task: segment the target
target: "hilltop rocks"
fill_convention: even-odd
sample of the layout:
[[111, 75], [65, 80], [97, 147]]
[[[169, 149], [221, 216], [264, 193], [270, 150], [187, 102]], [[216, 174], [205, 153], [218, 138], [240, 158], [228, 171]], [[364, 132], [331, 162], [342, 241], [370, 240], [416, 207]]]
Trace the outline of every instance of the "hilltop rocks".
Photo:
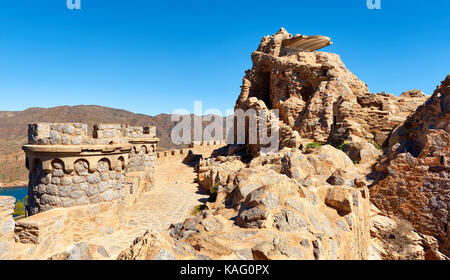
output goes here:
[[[345, 67], [337, 54], [322, 52], [284, 52], [282, 42], [293, 37], [282, 28], [275, 36], [267, 36], [262, 39], [257, 51], [252, 54], [253, 67], [246, 72], [241, 89], [241, 93], [236, 103], [236, 109], [253, 109], [257, 111], [278, 109], [280, 114], [280, 149], [287, 147], [298, 148], [301, 138], [312, 139], [317, 142], [342, 142], [350, 139], [354, 136], [383, 145], [392, 129], [398, 125], [427, 98], [424, 94], [416, 90], [405, 93], [398, 98], [392, 95], [384, 94], [370, 94], [367, 85], [361, 81]], [[248, 151], [253, 156], [258, 155], [260, 145], [247, 145]]]
[[72, 246], [65, 252], [57, 254], [49, 258], [48, 260], [102, 260], [106, 260], [110, 258], [109, 254], [103, 246], [89, 244], [85, 242], [80, 242], [82, 243], [77, 243]]
[[[221, 183], [215, 203], [207, 203], [207, 209], [198, 215], [171, 227], [169, 236], [162, 233], [148, 233], [137, 241], [127, 250], [122, 253], [120, 259], [152, 259], [161, 249], [169, 252], [177, 259], [232, 259], [261, 260], [296, 259], [300, 260], [331, 259], [367, 259], [370, 240], [369, 225], [369, 199], [367, 186], [360, 187], [351, 185], [332, 186], [326, 182], [332, 171], [341, 168], [354, 169], [353, 163], [344, 153], [329, 146], [309, 156], [317, 161], [322, 160], [326, 163], [323, 167], [312, 164], [309, 168], [308, 179], [298, 178], [290, 178], [282, 173], [282, 161], [286, 156], [297, 157], [303, 155], [299, 150], [285, 149], [277, 154], [264, 156], [255, 159], [247, 165], [218, 157], [210, 163], [214, 168], [216, 178], [229, 178]], [[231, 163], [234, 167], [231, 181], [227, 168]], [[354, 179], [350, 172], [342, 175], [348, 180]], [[203, 176], [205, 172], [201, 172], [198, 177]], [[203, 169], [201, 164], [198, 171]]]
[[412, 115], [393, 133], [389, 140], [390, 147], [386, 154], [379, 162], [376, 167], [376, 175], [381, 176], [371, 189], [372, 200], [380, 210], [390, 216], [397, 215], [410, 222], [418, 232], [424, 235], [428, 235], [437, 239], [439, 243], [439, 251], [450, 257], [449, 205], [450, 197], [448, 190], [450, 186], [448, 158], [450, 157], [450, 74], [436, 90], [431, 98]]
[[202, 160], [197, 168], [198, 174], [198, 182], [204, 189], [208, 191], [215, 186], [224, 186], [233, 181], [236, 172], [244, 167], [244, 163], [243, 163], [235, 157], [219, 157], [207, 160]]
[[342, 142], [347, 140], [362, 139], [373, 142], [380, 146], [385, 145], [386, 140], [393, 129], [400, 125], [408, 116], [415, 111], [417, 107], [424, 103], [428, 97], [420, 91], [415, 90], [404, 93], [398, 97], [386, 93], [376, 94], [364, 93], [352, 97], [341, 95], [334, 104], [334, 108], [335, 124], [327, 141], [334, 142]]
[[356, 171], [353, 163], [343, 152], [336, 149], [329, 145], [325, 145], [316, 150], [312, 153], [308, 155], [304, 155], [298, 150], [294, 150], [293, 152], [287, 153], [282, 160], [282, 173], [285, 174], [291, 178], [302, 179], [306, 179], [308, 176], [317, 175], [329, 176], [338, 169], [343, 169], [350, 173], [355, 173]]
[[349, 156], [352, 161], [364, 164], [365, 163], [372, 164], [377, 161], [382, 154], [382, 150], [374, 146], [379, 144], [368, 143], [364, 141], [354, 141], [343, 146], [343, 151]]
[[166, 249], [162, 248], [162, 244], [166, 242], [165, 246], [170, 248], [170, 243], [167, 242], [161, 234], [155, 231], [147, 231], [142, 237], [138, 237], [133, 243], [130, 248], [124, 251], [118, 256], [117, 260], [174, 260], [175, 258], [171, 252]]

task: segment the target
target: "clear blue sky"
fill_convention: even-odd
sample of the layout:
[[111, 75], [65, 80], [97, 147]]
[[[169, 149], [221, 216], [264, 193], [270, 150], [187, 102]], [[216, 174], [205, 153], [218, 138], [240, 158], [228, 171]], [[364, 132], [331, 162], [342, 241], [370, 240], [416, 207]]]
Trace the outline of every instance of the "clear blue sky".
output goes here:
[[228, 109], [234, 106], [245, 70], [251, 67], [250, 55], [257, 47], [262, 36], [275, 33], [282, 25], [291, 33], [311, 35], [329, 35], [335, 44], [323, 50], [338, 53], [348, 68], [369, 85], [371, 92], [385, 91], [396, 95], [417, 87], [429, 95], [450, 71], [450, 0], [426, 0], [381, 0], [382, 10], [368, 10], [365, 0], [280, 1], [194, 0], [189, 1], [113, 0], [81, 0], [81, 11], [67, 10], [65, 0], [1, 0], [0, 5], [0, 110], [21, 110], [31, 107], [51, 107], [61, 105], [93, 104], [125, 109], [133, 112], [153, 115], [164, 112], [170, 113], [177, 108], [193, 109], [193, 100], [202, 100], [206, 108]]

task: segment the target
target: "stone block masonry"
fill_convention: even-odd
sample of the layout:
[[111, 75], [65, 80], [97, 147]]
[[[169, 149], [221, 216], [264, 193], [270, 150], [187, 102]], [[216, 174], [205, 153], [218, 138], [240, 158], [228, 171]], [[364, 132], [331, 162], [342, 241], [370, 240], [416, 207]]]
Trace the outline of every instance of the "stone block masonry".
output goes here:
[[9, 197], [0, 196], [0, 260], [6, 260], [11, 259], [14, 254], [14, 231], [15, 223], [13, 219], [13, 213], [15, 202], [15, 198]]
[[92, 135], [89, 134], [88, 126], [84, 124], [70, 123], [38, 123], [29, 125], [29, 144], [23, 146], [26, 156], [26, 165], [29, 170], [28, 215], [34, 215], [55, 208], [64, 208], [109, 202], [120, 200], [125, 201], [126, 205], [132, 205], [141, 193], [150, 190], [153, 183], [154, 170], [156, 159], [156, 146], [158, 142], [155, 127], [132, 127], [127, 125], [111, 124], [98, 124], [93, 127]]

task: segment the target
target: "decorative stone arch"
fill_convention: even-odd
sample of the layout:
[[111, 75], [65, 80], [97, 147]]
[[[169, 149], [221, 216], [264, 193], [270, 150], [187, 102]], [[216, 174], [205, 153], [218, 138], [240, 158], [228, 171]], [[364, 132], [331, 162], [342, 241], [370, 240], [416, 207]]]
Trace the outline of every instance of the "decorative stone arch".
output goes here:
[[73, 165], [74, 165], [74, 170], [78, 173], [83, 172], [84, 169], [88, 173], [91, 167], [90, 163], [87, 159], [83, 158], [79, 158], [81, 159], [76, 160]]
[[144, 154], [148, 154], [148, 149], [146, 145], [141, 145], [139, 148], [139, 155], [143, 150]]
[[111, 171], [112, 169], [111, 159], [105, 157], [101, 159], [97, 162], [97, 168], [96, 168], [98, 172], [103, 173], [101, 172]]
[[53, 170], [57, 170], [59, 169], [65, 171], [65, 165], [66, 165], [64, 161], [62, 159], [56, 158], [58, 159], [55, 159], [51, 161], [51, 165], [53, 169]]

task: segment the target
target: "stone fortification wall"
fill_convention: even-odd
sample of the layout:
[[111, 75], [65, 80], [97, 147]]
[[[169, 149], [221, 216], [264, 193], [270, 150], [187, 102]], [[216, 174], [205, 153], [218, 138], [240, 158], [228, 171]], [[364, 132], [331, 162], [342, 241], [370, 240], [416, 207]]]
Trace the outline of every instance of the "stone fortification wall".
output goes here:
[[157, 159], [157, 164], [162, 164], [174, 162], [180, 162], [188, 160], [192, 157], [196, 157], [207, 158], [211, 157], [213, 152], [218, 149], [225, 147], [227, 144], [225, 140], [216, 140], [212, 141], [193, 142], [189, 148], [181, 149], [174, 150], [160, 151], [156, 153]]
[[33, 248], [33, 250], [27, 250], [21, 249], [16, 251], [14, 259], [21, 260], [46, 260], [57, 252], [65, 251], [75, 243], [95, 237], [109, 235], [119, 229], [126, 219], [126, 208], [123, 201], [108, 202], [91, 205], [54, 209], [17, 221], [15, 229], [15, 239], [17, 243], [23, 243], [18, 246], [29, 248]]
[[153, 183], [154, 169], [156, 158], [156, 145], [158, 141], [155, 127], [135, 127], [113, 124], [98, 124], [94, 126], [92, 135], [89, 135], [87, 124], [59, 124], [39, 123], [29, 125], [29, 144], [22, 147], [26, 153], [26, 163], [29, 170], [29, 201], [28, 212], [30, 216], [55, 208], [63, 208], [123, 200], [130, 206], [142, 192], [148, 191]]

